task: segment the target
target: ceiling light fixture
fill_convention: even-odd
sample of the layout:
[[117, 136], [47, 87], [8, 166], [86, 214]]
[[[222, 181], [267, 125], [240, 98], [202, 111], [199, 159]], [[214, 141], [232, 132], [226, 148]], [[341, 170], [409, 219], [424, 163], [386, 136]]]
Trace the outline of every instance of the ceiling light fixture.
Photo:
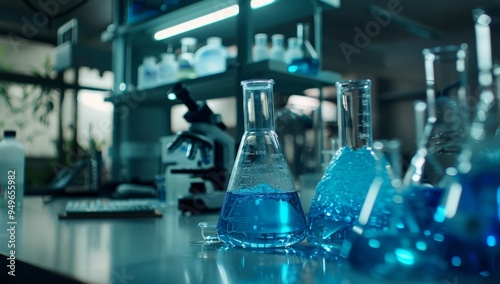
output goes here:
[[[158, 41], [192, 30], [229, 18], [235, 16], [239, 13], [239, 7], [237, 4], [230, 6], [194, 19], [185, 22], [165, 29], [159, 31], [154, 34], [154, 39]], [[251, 9], [257, 9], [273, 3], [276, 0], [251, 0]]]

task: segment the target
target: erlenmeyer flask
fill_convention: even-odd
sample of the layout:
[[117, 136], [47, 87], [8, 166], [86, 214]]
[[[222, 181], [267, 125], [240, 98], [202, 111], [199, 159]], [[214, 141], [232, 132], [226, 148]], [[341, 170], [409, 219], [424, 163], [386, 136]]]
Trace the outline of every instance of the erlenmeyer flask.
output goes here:
[[[467, 70], [467, 44], [443, 46], [423, 50], [427, 91], [427, 104], [421, 103], [415, 103], [416, 125], [425, 125], [420, 133], [417, 133], [417, 152], [413, 157], [404, 178], [405, 185], [411, 187], [407, 192], [411, 201], [408, 207], [415, 213], [415, 217], [421, 229], [426, 229], [433, 221], [433, 216], [440, 201], [445, 188], [450, 181], [450, 177], [445, 173], [455, 167], [457, 156], [463, 145], [469, 123], [469, 112], [466, 107], [468, 97]], [[422, 114], [422, 109], [427, 109], [427, 118]]]
[[305, 237], [305, 216], [287, 163], [283, 155], [274, 126], [273, 80], [248, 80], [242, 82], [244, 102], [245, 130], [231, 175], [221, 214], [218, 221], [217, 230], [221, 240], [234, 246], [258, 248], [283, 247], [302, 241]]
[[425, 135], [421, 135], [417, 147], [420, 151], [414, 158], [419, 159], [424, 155], [425, 162], [418, 165], [414, 172], [410, 172], [411, 183], [418, 186], [429, 185], [435, 187], [444, 185], [440, 184], [445, 176], [445, 169], [455, 166], [457, 157], [465, 138], [468, 124], [467, 97], [468, 93], [467, 74], [467, 44], [460, 45], [441, 46], [423, 50], [425, 69], [427, 101], [427, 108], [428, 112], [426, 126], [430, 132]]
[[352, 230], [353, 222], [357, 219], [366, 194], [373, 180], [377, 174], [376, 157], [371, 148], [372, 144], [371, 103], [370, 80], [350, 80], [336, 83], [337, 90], [339, 137], [340, 148], [332, 159], [316, 188], [316, 193], [313, 199], [309, 213], [307, 233], [307, 240], [314, 245], [319, 245], [329, 250], [338, 250], [348, 233]]
[[309, 40], [309, 24], [297, 23], [297, 43], [299, 46], [302, 54], [302, 58], [293, 58], [289, 64], [288, 71], [294, 73], [301, 73], [310, 75], [314, 75], [318, 73], [319, 69], [319, 59], [318, 55], [316, 51], [312, 45]]
[[485, 277], [493, 277], [498, 278], [500, 274], [500, 146], [497, 132], [500, 125], [500, 94], [494, 92], [493, 82], [490, 33], [489, 26], [491, 19], [487, 13], [475, 10], [475, 21], [476, 41], [478, 53], [478, 78], [480, 94], [475, 115], [464, 147], [458, 158], [458, 163], [453, 181], [447, 189], [434, 218], [445, 237], [444, 242], [446, 249], [445, 257], [451, 268], [462, 272], [477, 273]]
[[[398, 140], [383, 142], [379, 141], [373, 144], [380, 163], [386, 160], [390, 161], [392, 171], [390, 183], [391, 191], [384, 188], [383, 178], [378, 177], [373, 181], [367, 194], [360, 214], [353, 228], [352, 234], [344, 241], [340, 255], [347, 258], [353, 267], [368, 273], [377, 278], [405, 280], [426, 280], [431, 279], [438, 273], [444, 270], [446, 266], [436, 251], [437, 243], [429, 240], [427, 236], [420, 230], [411, 210], [407, 208], [409, 201], [406, 190], [412, 190], [402, 183], [400, 172], [401, 168]], [[373, 227], [370, 221], [374, 219], [378, 220], [388, 218], [387, 226], [380, 228]], [[381, 208], [381, 202], [386, 211], [376, 210]]]

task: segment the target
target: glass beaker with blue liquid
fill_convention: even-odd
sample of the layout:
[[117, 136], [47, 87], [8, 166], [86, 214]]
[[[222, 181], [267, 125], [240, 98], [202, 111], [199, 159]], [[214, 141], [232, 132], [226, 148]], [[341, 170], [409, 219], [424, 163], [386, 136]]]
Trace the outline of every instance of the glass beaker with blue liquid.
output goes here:
[[338, 123], [340, 148], [332, 159], [316, 188], [316, 193], [313, 199], [308, 218], [307, 237], [309, 243], [323, 247], [329, 250], [339, 250], [344, 240], [352, 230], [354, 222], [358, 218], [364, 199], [373, 180], [378, 175], [377, 164], [377, 159], [372, 149], [371, 93], [371, 80], [350, 80], [337, 83], [337, 104], [339, 116]]
[[224, 202], [217, 226], [217, 230], [220, 240], [231, 245], [240, 247], [257, 248], [285, 247], [302, 241], [305, 237], [305, 230], [306, 220], [294, 183], [290, 170], [282, 152], [274, 126], [274, 115], [273, 80], [242, 80], [245, 129], [229, 182]]

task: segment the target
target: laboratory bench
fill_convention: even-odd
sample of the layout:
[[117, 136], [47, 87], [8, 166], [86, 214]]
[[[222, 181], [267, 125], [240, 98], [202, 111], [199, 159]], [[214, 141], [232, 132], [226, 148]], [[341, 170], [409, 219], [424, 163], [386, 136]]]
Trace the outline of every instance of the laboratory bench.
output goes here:
[[[6, 246], [11, 239], [10, 232], [6, 230], [8, 214], [0, 214], [3, 229], [0, 234], [1, 272], [0, 283], [211, 283], [415, 283], [421, 282], [410, 279], [406, 279], [404, 275], [394, 275], [394, 281], [377, 280], [360, 271], [353, 270], [345, 259], [332, 257], [326, 251], [309, 246], [306, 241], [290, 247], [281, 249], [255, 250], [229, 247], [222, 243], [209, 243], [205, 241], [200, 232], [199, 222], [216, 223], [219, 214], [182, 215], [176, 208], [160, 208], [163, 217], [156, 218], [59, 219], [58, 214], [64, 211], [67, 202], [75, 199], [59, 198], [47, 203], [38, 196], [25, 197], [22, 211], [16, 214], [15, 249], [15, 277], [8, 275], [8, 257], [11, 249]], [[434, 277], [430, 275], [425, 283], [500, 283], [489, 279], [480, 279], [466, 275], [450, 273]]]

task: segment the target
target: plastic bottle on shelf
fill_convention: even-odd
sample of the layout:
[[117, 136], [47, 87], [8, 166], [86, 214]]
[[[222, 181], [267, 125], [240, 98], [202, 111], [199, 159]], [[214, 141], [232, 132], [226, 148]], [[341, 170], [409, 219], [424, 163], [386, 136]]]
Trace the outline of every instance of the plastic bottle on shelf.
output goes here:
[[158, 65], [158, 84], [165, 84], [172, 83], [177, 81], [178, 65], [177, 61], [175, 59], [175, 55], [172, 53], [162, 53], [161, 56], [161, 60]]
[[[24, 194], [24, 177], [25, 157], [23, 145], [16, 140], [16, 132], [11, 130], [6, 130], [4, 133], [4, 139], [0, 143], [0, 207], [4, 208], [8, 206], [9, 210], [14, 208], [18, 211], [22, 206], [22, 202]], [[14, 202], [9, 203], [9, 200], [13, 200]]]
[[178, 64], [178, 80], [188, 79], [192, 79], [196, 77], [196, 74], [193, 68], [194, 54], [197, 42], [196, 38], [189, 37], [181, 38], [181, 54], [179, 55], [177, 60]]
[[207, 44], [201, 48], [195, 53], [194, 62], [194, 68], [197, 76], [205, 76], [213, 74], [225, 72], [226, 68], [227, 53], [222, 45], [222, 41], [220, 37], [211, 37], [207, 39]]
[[252, 58], [254, 62], [256, 62], [266, 60], [269, 58], [269, 50], [267, 44], [267, 34], [259, 33], [254, 35], [254, 39], [255, 37], [255, 44], [252, 50]]
[[153, 56], [148, 56], [143, 59], [143, 63], [139, 66], [138, 71], [138, 84], [137, 88], [140, 90], [147, 89], [153, 87], [157, 85], [158, 74], [158, 67], [156, 63], [156, 58]]
[[270, 50], [270, 59], [276, 61], [285, 62], [285, 55], [284, 40], [284, 36], [281, 34], [275, 34], [271, 36], [272, 42], [272, 46]]
[[298, 43], [298, 39], [296, 37], [292, 37], [288, 39], [288, 46], [284, 56], [285, 56], [285, 62], [289, 65], [293, 60], [297, 60], [303, 58], [303, 53]]

